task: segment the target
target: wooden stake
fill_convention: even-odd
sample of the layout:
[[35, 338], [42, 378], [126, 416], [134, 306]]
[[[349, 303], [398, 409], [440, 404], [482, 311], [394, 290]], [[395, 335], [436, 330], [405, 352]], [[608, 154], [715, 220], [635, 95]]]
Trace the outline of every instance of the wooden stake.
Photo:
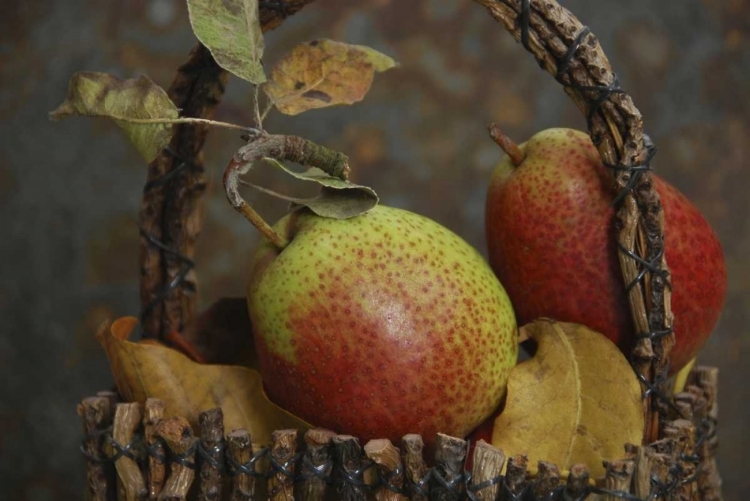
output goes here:
[[493, 501], [497, 499], [503, 482], [498, 482], [477, 490], [477, 486], [492, 481], [500, 476], [506, 459], [503, 451], [482, 440], [476, 443], [474, 450], [472, 476], [471, 483], [467, 488], [472, 491], [480, 501]]
[[199, 417], [200, 433], [200, 445], [202, 452], [200, 456], [200, 482], [199, 501], [221, 501], [222, 481], [221, 475], [224, 468], [224, 433], [223, 414], [220, 406], [200, 413]]
[[[231, 431], [227, 436], [227, 450], [228, 457], [232, 459], [233, 463], [242, 467], [249, 468], [248, 465], [253, 456], [252, 445], [250, 434], [244, 429]], [[254, 476], [239, 469], [234, 470], [230, 469], [230, 474], [232, 477], [232, 485], [230, 501], [252, 501], [255, 497], [255, 478]]]
[[361, 473], [362, 463], [362, 450], [357, 438], [347, 435], [338, 435], [332, 439], [336, 458], [345, 476], [340, 477], [336, 479], [336, 484], [340, 501], [364, 501], [366, 498], [363, 482], [363, 477]]
[[555, 490], [560, 485], [560, 473], [559, 469], [555, 464], [543, 461], [538, 462], [538, 473], [531, 491], [534, 500], [551, 500]]
[[333, 438], [336, 434], [332, 431], [320, 428], [306, 431], [304, 438], [306, 445], [305, 456], [301, 466], [304, 479], [297, 487], [296, 492], [298, 501], [320, 501], [324, 499], [327, 487], [326, 479], [330, 479], [332, 474], [333, 462], [331, 445]]
[[144, 436], [148, 450], [147, 479], [147, 487], [150, 500], [156, 500], [162, 489], [166, 478], [166, 451], [163, 440], [156, 434], [156, 427], [163, 416], [165, 403], [161, 400], [153, 398], [148, 398], [145, 403], [143, 423], [144, 427]]
[[[398, 490], [402, 489], [404, 481], [404, 474], [399, 450], [387, 439], [377, 439], [369, 441], [365, 446], [364, 451], [366, 456], [378, 465], [380, 476], [382, 479], [386, 479], [391, 486]], [[388, 486], [382, 485], [375, 492], [375, 501], [406, 501], [406, 497], [390, 489]]]
[[405, 485], [410, 493], [410, 499], [413, 501], [425, 501], [428, 495], [427, 486], [424, 481], [425, 477], [429, 471], [423, 457], [424, 442], [421, 436], [417, 434], [407, 434], [402, 439], [402, 444], [403, 462], [405, 466]]
[[516, 455], [508, 459], [505, 482], [508, 492], [501, 493], [501, 498], [510, 501], [515, 501], [527, 487], [528, 483], [526, 478], [528, 466], [528, 457], [525, 455]]
[[119, 456], [115, 463], [118, 479], [118, 499], [123, 501], [147, 500], [148, 494], [142, 473], [136, 460], [138, 452], [131, 446], [136, 429], [140, 426], [142, 416], [141, 403], [117, 403], [113, 429], [113, 441], [117, 444], [114, 454]]
[[268, 497], [273, 501], [294, 501], [294, 476], [295, 470], [294, 457], [296, 453], [298, 432], [295, 430], [277, 430], [272, 433], [272, 441], [271, 456], [273, 460], [281, 468], [268, 480]]
[[77, 407], [77, 414], [82, 418], [84, 438], [82, 444], [82, 451], [85, 456], [87, 482], [86, 499], [92, 501], [112, 501], [115, 496], [115, 486], [116, 482], [114, 471], [111, 465], [105, 461], [104, 445], [107, 434], [106, 430], [112, 424], [112, 410], [109, 399], [105, 397], [90, 397], [83, 400]]
[[[187, 420], [181, 417], [174, 417], [159, 422], [156, 427], [156, 432], [166, 443], [172, 454], [172, 459], [169, 476], [158, 498], [159, 501], [184, 501], [194, 479], [196, 466], [195, 459], [195, 452], [197, 441]], [[175, 461], [176, 456], [181, 461]]]

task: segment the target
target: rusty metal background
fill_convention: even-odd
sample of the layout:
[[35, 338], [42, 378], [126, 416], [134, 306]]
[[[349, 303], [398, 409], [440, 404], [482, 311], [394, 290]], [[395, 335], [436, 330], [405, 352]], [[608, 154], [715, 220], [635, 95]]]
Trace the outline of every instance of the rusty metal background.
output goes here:
[[[182, 0], [14, 0], [0, 5], [0, 229], [2, 333], [0, 337], [0, 480], [5, 499], [16, 500], [78, 499], [84, 473], [77, 449], [80, 432], [74, 403], [111, 383], [106, 361], [92, 334], [104, 318], [138, 313], [137, 214], [146, 167], [111, 123], [79, 119], [54, 125], [45, 115], [63, 99], [68, 78], [76, 70], [108, 71], [128, 78], [144, 72], [165, 87], [194, 42]], [[468, 0], [362, 0], [320, 0], [266, 38], [268, 63], [300, 41], [323, 37], [370, 45], [397, 58], [402, 68], [379, 76], [367, 100], [352, 107], [317, 111], [294, 118], [272, 115], [267, 124], [270, 131], [295, 133], [345, 151], [352, 157], [356, 181], [376, 187], [384, 203], [423, 213], [454, 230], [484, 252], [483, 207], [488, 176], [501, 154], [486, 135], [485, 124], [494, 120], [518, 140], [551, 126], [585, 127], [583, 119], [557, 86], [481, 9]], [[647, 131], [661, 149], [654, 163], [656, 171], [687, 194], [715, 227], [723, 243], [729, 266], [729, 296], [721, 324], [701, 355], [701, 361], [721, 367], [720, 465], [729, 501], [750, 491], [750, 477], [745, 472], [750, 456], [750, 365], [746, 360], [750, 352], [750, 160], [750, 0], [685, 0], [680, 2], [563, 0], [599, 37], [622, 81], [647, 118]], [[205, 225], [197, 255], [203, 305], [219, 297], [243, 294], [249, 252], [258, 239], [254, 230], [223, 200], [219, 175], [232, 151], [242, 143], [234, 133], [220, 130], [209, 137], [206, 162], [212, 182], [205, 205]], [[250, 124], [250, 87], [233, 79], [216, 119]], [[284, 204], [260, 197], [258, 207], [271, 220], [284, 213]], [[290, 189], [274, 176], [268, 182], [273, 189]]]

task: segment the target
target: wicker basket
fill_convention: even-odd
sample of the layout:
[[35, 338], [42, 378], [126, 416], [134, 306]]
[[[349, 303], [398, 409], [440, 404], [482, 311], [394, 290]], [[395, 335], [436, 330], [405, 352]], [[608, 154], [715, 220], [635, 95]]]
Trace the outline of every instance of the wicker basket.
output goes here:
[[[254, 446], [248, 433], [239, 429], [225, 435], [220, 407], [201, 413], [198, 438], [186, 420], [175, 420], [155, 431], [165, 407], [153, 398], [144, 403], [119, 403], [116, 393], [104, 392], [79, 404], [85, 434], [82, 447], [88, 475], [87, 496], [92, 499], [185, 499], [189, 493], [204, 499], [299, 499], [306, 501], [332, 498], [351, 499], [458, 499], [465, 496], [473, 500], [582, 499], [597, 495], [605, 499], [720, 499], [720, 482], [715, 461], [716, 397], [717, 369], [700, 366], [691, 371], [684, 393], [669, 396], [663, 389], [669, 353], [674, 343], [667, 264], [663, 249], [663, 216], [648, 165], [654, 151], [643, 131], [642, 116], [622, 89], [594, 35], [554, 0], [477, 0], [558, 81], [587, 118], [589, 132], [617, 186], [618, 240], [624, 285], [630, 286], [630, 304], [639, 334], [631, 360], [642, 385], [647, 422], [645, 446], [623, 444], [623, 458], [607, 462], [605, 479], [590, 479], [586, 465], [576, 465], [562, 473], [555, 464], [540, 462], [535, 478], [528, 475], [526, 456], [505, 457], [502, 451], [483, 443], [473, 450], [473, 467], [466, 471], [467, 441], [439, 434], [434, 458], [424, 458], [419, 435], [404, 436], [400, 452], [388, 440], [375, 440], [362, 447], [356, 438], [316, 429], [301, 435], [295, 430], [277, 430], [269, 447]], [[150, 165], [141, 214], [142, 326], [145, 332], [163, 339], [171, 332], [182, 332], [195, 320], [195, 286], [191, 258], [199, 227], [196, 203], [204, 188], [201, 152], [207, 131], [204, 126], [178, 126], [169, 149]], [[217, 66], [206, 49], [199, 44], [179, 71], [168, 93], [186, 117], [209, 117], [222, 95], [229, 74]], [[272, 29], [312, 0], [261, 3], [261, 18], [264, 30]]]

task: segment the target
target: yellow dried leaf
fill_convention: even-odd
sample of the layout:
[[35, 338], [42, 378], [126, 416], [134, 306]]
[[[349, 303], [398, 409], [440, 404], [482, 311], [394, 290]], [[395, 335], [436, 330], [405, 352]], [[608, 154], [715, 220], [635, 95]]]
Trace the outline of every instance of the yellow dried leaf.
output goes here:
[[[145, 76], [134, 79], [124, 80], [109, 74], [93, 72], [78, 72], [71, 77], [65, 101], [49, 115], [52, 120], [59, 120], [72, 116], [107, 117], [115, 121], [147, 162], [151, 162], [170, 141], [172, 136], [172, 125], [168, 121], [178, 118], [178, 110], [165, 91]], [[165, 120], [161, 123], [142, 123], [143, 119], [150, 120]]]
[[124, 317], [114, 322], [109, 329], [102, 329], [97, 336], [107, 354], [118, 390], [125, 400], [142, 402], [151, 397], [165, 401], [165, 417], [183, 416], [196, 428], [200, 412], [219, 406], [223, 409], [225, 430], [244, 428], [249, 431], [254, 442], [268, 445], [273, 430], [292, 428], [302, 430], [310, 429], [310, 425], [271, 402], [263, 390], [260, 374], [252, 369], [236, 366], [198, 364], [173, 349], [155, 344], [135, 343], [126, 340], [139, 321], [132, 317]]
[[625, 443], [641, 443], [644, 431], [644, 420], [639, 382], [627, 360], [614, 344], [601, 334], [580, 325], [541, 319], [524, 326], [521, 330], [538, 344], [537, 352], [531, 360], [521, 363], [512, 370], [508, 381], [506, 407], [494, 422], [492, 444], [510, 455], [522, 453], [529, 455], [529, 464], [535, 469], [539, 460], [551, 461], [566, 471], [575, 463], [587, 463], [593, 478], [603, 478], [605, 471], [601, 461], [623, 458]]
[[351, 104], [361, 100], [368, 91], [372, 83], [375, 71], [381, 72], [396, 66], [395, 60], [369, 47], [321, 39], [298, 45], [275, 65], [264, 88], [267, 95], [281, 112], [290, 115], [295, 115], [308, 110], [342, 104]]

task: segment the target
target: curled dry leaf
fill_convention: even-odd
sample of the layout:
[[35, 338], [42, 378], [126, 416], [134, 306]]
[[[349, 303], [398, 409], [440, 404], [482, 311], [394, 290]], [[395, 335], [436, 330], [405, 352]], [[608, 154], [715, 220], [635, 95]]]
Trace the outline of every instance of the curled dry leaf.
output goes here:
[[272, 158], [264, 158], [266, 162], [278, 168], [287, 174], [299, 180], [315, 183], [323, 188], [317, 196], [310, 198], [291, 197], [253, 184], [248, 184], [258, 190], [290, 202], [295, 206], [306, 206], [318, 216], [335, 219], [346, 219], [363, 214], [371, 210], [378, 204], [379, 198], [372, 188], [355, 184], [329, 175], [319, 168], [313, 167], [301, 173], [290, 170], [282, 163]]
[[106, 117], [114, 120], [138, 150], [147, 162], [151, 162], [162, 149], [168, 145], [172, 135], [172, 125], [163, 123], [137, 123], [138, 120], [151, 119], [164, 119], [169, 120], [178, 118], [178, 110], [164, 90], [144, 75], [136, 79], [123, 80], [110, 74], [91, 72], [78, 72], [71, 77], [66, 99], [58, 108], [50, 113], [51, 120], [58, 120], [72, 116]]
[[219, 66], [241, 78], [255, 84], [266, 82], [261, 60], [264, 48], [264, 43], [257, 0], [187, 0], [190, 21], [194, 33], [200, 42], [207, 47]]
[[605, 471], [601, 461], [623, 457], [625, 443], [640, 443], [643, 437], [644, 425], [640, 386], [631, 366], [616, 346], [603, 335], [580, 325], [541, 319], [521, 327], [539, 346], [533, 358], [516, 366], [511, 372], [507, 389], [507, 400], [505, 408], [495, 421], [491, 442], [510, 456], [521, 453], [529, 455], [529, 464], [535, 468], [539, 460], [551, 461], [564, 470], [577, 463], [588, 464], [593, 478], [603, 478]]
[[249, 431], [253, 440], [263, 444], [269, 444], [273, 430], [291, 428], [303, 430], [311, 428], [309, 424], [294, 416], [271, 402], [263, 390], [260, 374], [256, 371], [245, 367], [197, 364], [175, 350], [155, 344], [134, 343], [127, 340], [130, 334], [139, 322], [134, 317], [124, 317], [116, 321], [108, 328], [104, 328], [96, 335], [107, 354], [118, 390], [124, 400], [144, 402], [148, 398], [157, 398], [165, 401], [165, 417], [182, 416], [197, 428], [199, 413], [221, 405], [224, 415], [224, 425], [227, 430], [243, 428]]
[[351, 104], [361, 100], [369, 90], [376, 72], [385, 71], [397, 65], [393, 59], [369, 47], [319, 39], [299, 45], [274, 65], [264, 89], [269, 98], [282, 113], [289, 115], [295, 115], [308, 110], [342, 104]]

